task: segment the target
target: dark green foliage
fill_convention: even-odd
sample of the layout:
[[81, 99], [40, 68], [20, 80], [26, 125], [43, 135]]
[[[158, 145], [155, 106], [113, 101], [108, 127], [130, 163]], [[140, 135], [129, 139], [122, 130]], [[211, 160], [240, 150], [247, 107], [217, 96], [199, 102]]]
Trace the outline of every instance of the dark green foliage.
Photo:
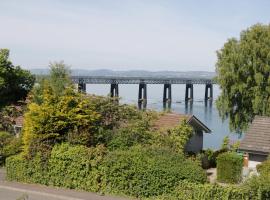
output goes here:
[[242, 173], [243, 161], [243, 157], [234, 152], [225, 152], [227, 153], [220, 154], [217, 158], [217, 180], [221, 182], [228, 183], [238, 183], [241, 181]]
[[240, 132], [246, 129], [248, 124], [252, 121], [255, 115], [270, 115], [270, 76], [269, 78], [270, 70], [270, 25], [265, 25], [257, 24], [243, 31], [242, 31], [239, 40], [234, 38], [230, 39], [225, 43], [223, 48], [217, 52], [218, 61], [216, 65], [217, 79], [221, 89], [221, 94], [217, 101], [217, 107], [222, 117], [225, 118], [229, 117], [230, 123], [230, 128]]
[[18, 66], [14, 66], [10, 60], [9, 59], [9, 50], [5, 49], [0, 49], [0, 103], [0, 109], [7, 105], [9, 105], [15, 103], [20, 100], [24, 100], [26, 97], [28, 93], [32, 88], [34, 84], [35, 79], [33, 75], [28, 71], [22, 69]]
[[182, 180], [188, 180], [194, 182], [199, 182], [203, 183], [206, 182], [206, 174], [197, 164], [189, 160], [185, 159], [183, 155], [171, 151], [166, 149], [154, 148], [149, 147], [149, 148], [139, 146], [135, 146], [128, 150], [119, 150], [109, 153], [106, 157], [103, 164], [104, 175], [103, 180], [105, 183], [105, 191], [111, 193], [119, 193], [139, 197], [146, 197], [168, 193]]

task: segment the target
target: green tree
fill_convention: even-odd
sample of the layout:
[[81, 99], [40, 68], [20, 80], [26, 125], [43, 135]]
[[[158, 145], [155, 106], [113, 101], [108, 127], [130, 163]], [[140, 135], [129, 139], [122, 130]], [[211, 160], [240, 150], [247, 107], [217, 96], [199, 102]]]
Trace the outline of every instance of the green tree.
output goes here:
[[229, 117], [230, 123], [230, 129], [239, 132], [241, 132], [246, 129], [248, 124], [252, 121], [255, 115], [270, 115], [270, 37], [270, 25], [257, 24], [240, 33], [240, 39], [233, 38], [229, 39], [224, 45], [222, 49], [217, 52], [217, 56], [218, 60], [216, 65], [217, 77], [217, 82], [219, 83], [221, 90], [221, 94], [217, 101], [217, 107], [221, 116], [224, 119]]
[[70, 71], [69, 66], [68, 66], [62, 61], [58, 62], [53, 62], [49, 64], [50, 71], [49, 76], [37, 76], [37, 83], [34, 87], [31, 93], [30, 97], [32, 102], [34, 102], [40, 105], [43, 101], [43, 92], [45, 88], [49, 87], [51, 88], [54, 95], [59, 97], [65, 94], [65, 90], [67, 87], [71, 88], [73, 87], [72, 82], [70, 78]]
[[14, 66], [10, 60], [9, 59], [9, 50], [7, 49], [0, 49], [0, 97], [1, 95], [0, 102], [0, 108], [2, 108], [7, 105], [15, 103], [20, 100], [24, 100], [26, 97], [28, 93], [32, 88], [34, 84], [35, 79], [33, 75], [28, 71], [22, 69], [18, 66]]
[[69, 66], [68, 66], [63, 62], [65, 61], [62, 61], [58, 62], [53, 62], [49, 64], [50, 72], [50, 76], [49, 81], [55, 94], [58, 95], [62, 95], [64, 92], [65, 88], [70, 87], [72, 84], [72, 82], [70, 78], [70, 71]]

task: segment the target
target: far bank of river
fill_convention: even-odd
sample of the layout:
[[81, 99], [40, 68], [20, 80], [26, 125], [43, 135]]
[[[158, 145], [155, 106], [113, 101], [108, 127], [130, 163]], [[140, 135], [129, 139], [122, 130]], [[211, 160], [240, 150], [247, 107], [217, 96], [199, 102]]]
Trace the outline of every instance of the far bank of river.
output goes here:
[[[210, 148], [217, 149], [221, 146], [223, 138], [228, 135], [232, 140], [237, 140], [241, 138], [238, 134], [230, 133], [228, 119], [223, 122], [219, 115], [215, 105], [215, 101], [219, 95], [220, 91], [217, 85], [214, 86], [214, 99], [211, 106], [209, 101], [207, 106], [205, 106], [204, 97], [205, 85], [194, 85], [194, 99], [193, 103], [186, 106], [184, 101], [185, 89], [185, 85], [172, 85], [172, 101], [171, 108], [172, 112], [175, 112], [183, 114], [193, 114], [198, 118], [212, 130], [212, 134], [205, 134], [204, 139], [204, 149]], [[163, 85], [148, 85], [147, 88], [148, 95], [147, 108], [162, 111], [163, 109], [162, 94], [163, 96]], [[119, 94], [121, 98], [121, 102], [131, 104], [137, 105], [138, 93], [138, 85], [119, 85]], [[110, 85], [87, 85], [87, 93], [91, 94], [102, 95], [108, 95], [110, 87]]]

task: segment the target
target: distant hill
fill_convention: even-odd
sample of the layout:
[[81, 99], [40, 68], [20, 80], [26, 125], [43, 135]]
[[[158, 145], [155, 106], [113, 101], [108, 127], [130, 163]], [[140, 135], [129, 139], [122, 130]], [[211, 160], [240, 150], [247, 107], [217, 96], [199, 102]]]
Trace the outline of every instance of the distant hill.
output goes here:
[[[134, 77], [160, 77], [177, 78], [182, 77], [189, 78], [196, 77], [207, 78], [211, 78], [215, 77], [216, 73], [215, 72], [197, 71], [154, 71], [138, 70], [120, 71], [116, 71], [104, 69], [98, 70], [75, 69], [71, 69], [71, 74], [75, 76], [88, 76], [86, 75], [93, 76], [113, 76]], [[30, 69], [31, 73], [38, 75], [45, 75], [49, 73], [49, 69]]]

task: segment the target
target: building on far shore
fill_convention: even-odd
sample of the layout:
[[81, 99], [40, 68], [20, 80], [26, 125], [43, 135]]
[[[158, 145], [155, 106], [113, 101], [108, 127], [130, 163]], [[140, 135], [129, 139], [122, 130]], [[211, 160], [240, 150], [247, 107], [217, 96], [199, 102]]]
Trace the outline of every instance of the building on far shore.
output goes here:
[[176, 127], [178, 125], [184, 120], [194, 129], [194, 133], [186, 145], [185, 150], [186, 152], [199, 153], [203, 148], [203, 133], [211, 133], [211, 130], [197, 118], [193, 115], [186, 115], [174, 113], [167, 113], [163, 115], [162, 115], [156, 120], [154, 124], [155, 128], [165, 132], [169, 129]]
[[239, 151], [247, 154], [248, 158], [248, 167], [251, 168], [255, 168], [257, 164], [258, 164], [266, 160], [270, 153], [270, 117], [255, 116], [255, 117], [252, 123], [248, 129], [242, 141], [240, 142]]

